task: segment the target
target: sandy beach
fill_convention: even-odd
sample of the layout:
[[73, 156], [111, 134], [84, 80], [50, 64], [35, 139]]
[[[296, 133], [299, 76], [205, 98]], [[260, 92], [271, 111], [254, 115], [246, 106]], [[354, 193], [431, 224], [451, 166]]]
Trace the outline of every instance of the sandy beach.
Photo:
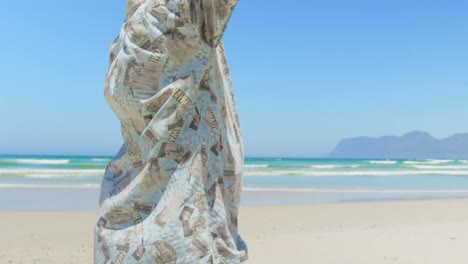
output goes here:
[[[240, 212], [240, 226], [241, 234], [249, 246], [249, 263], [261, 264], [278, 263], [363, 264], [398, 263], [415, 264], [468, 263], [468, 209], [468, 200], [433, 200], [429, 201], [378, 202], [289, 206], [243, 206]], [[2, 235], [0, 242], [0, 263], [33, 263], [37, 264], [92, 263], [93, 259], [92, 249], [93, 241], [92, 227], [94, 223], [95, 211], [31, 212], [0, 212], [0, 231]]]

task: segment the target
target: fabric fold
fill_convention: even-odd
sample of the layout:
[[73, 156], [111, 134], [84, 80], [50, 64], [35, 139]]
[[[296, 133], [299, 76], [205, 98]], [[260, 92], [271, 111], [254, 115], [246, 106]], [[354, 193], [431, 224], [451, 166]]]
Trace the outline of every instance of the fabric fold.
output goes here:
[[126, 5], [127, 15], [119, 35], [110, 47], [109, 68], [106, 76], [104, 95], [109, 105], [121, 123], [122, 145], [119, 151], [107, 165], [101, 185], [98, 211], [94, 233], [94, 263], [242, 263], [248, 259], [247, 246], [240, 236], [238, 228], [238, 215], [244, 163], [244, 153], [238, 112], [224, 48], [222, 36], [238, 0], [129, 0]]

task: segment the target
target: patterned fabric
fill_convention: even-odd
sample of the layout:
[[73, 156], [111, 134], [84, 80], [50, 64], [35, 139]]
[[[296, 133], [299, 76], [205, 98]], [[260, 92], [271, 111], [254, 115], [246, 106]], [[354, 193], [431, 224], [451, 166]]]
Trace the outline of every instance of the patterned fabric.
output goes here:
[[106, 78], [104, 96], [121, 123], [121, 131], [124, 142], [119, 151], [107, 165], [101, 187], [98, 212], [94, 233], [94, 263], [178, 263], [241, 263], [247, 259], [247, 247], [238, 232], [238, 213], [242, 183], [244, 153], [235, 98], [222, 41], [222, 37], [230, 17], [238, 0], [128, 0], [127, 5], [127, 15], [119, 35], [110, 47], [110, 64]]

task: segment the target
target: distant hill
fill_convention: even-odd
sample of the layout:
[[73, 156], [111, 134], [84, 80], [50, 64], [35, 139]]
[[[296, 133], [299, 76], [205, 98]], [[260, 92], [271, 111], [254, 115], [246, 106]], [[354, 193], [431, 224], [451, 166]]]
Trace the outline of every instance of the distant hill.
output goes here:
[[385, 136], [376, 138], [370, 137], [358, 137], [341, 140], [335, 148], [328, 156], [338, 158], [391, 158], [414, 159], [444, 158], [449, 159], [468, 159], [468, 133], [461, 133], [442, 139], [436, 139], [428, 133], [420, 131], [413, 131], [400, 136]]

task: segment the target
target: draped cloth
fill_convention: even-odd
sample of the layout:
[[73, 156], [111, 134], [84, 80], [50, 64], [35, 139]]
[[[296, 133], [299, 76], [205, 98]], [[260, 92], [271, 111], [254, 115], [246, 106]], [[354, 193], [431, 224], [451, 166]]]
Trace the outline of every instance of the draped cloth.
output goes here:
[[201, 263], [240, 263], [248, 260], [247, 248], [238, 231], [238, 214], [244, 162], [244, 153], [235, 98], [222, 40], [225, 29], [238, 0], [129, 0], [126, 5], [126, 17], [119, 35], [110, 47], [110, 62], [105, 82], [104, 97], [120, 122], [123, 141], [119, 151], [107, 165], [101, 185], [98, 211], [94, 229], [94, 263], [174, 263], [192, 264]]

